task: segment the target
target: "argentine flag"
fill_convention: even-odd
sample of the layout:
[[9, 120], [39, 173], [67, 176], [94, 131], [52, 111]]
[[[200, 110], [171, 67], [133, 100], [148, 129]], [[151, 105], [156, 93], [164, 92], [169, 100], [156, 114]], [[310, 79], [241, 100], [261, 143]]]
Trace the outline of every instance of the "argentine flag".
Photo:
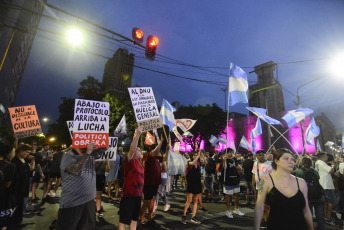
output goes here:
[[283, 126], [281, 122], [266, 115], [266, 109], [253, 107], [246, 107], [247, 109], [256, 115], [262, 120], [269, 124], [274, 125], [281, 125]]
[[234, 141], [234, 139], [232, 139], [232, 148], [234, 151], [234, 153], [236, 153], [236, 149]]
[[262, 134], [262, 131], [261, 122], [259, 118], [258, 116], [255, 128], [251, 130], [251, 138], [254, 138]]
[[226, 146], [227, 142], [227, 141], [224, 137], [220, 136], [218, 138], [220, 143], [225, 144]]
[[213, 146], [219, 142], [219, 140], [214, 136], [212, 134], [209, 140], [209, 141], [212, 145]]
[[299, 109], [288, 111], [288, 113], [284, 116], [281, 118], [286, 121], [289, 128], [291, 128], [301, 121], [305, 119], [308, 116], [313, 113], [313, 110], [306, 108], [299, 108]]
[[249, 143], [245, 137], [246, 136], [243, 136], [240, 142], [239, 146], [240, 146], [248, 150], [250, 149], [250, 144]]
[[342, 140], [342, 148], [344, 148], [344, 133], [343, 131]]
[[247, 76], [245, 72], [239, 67], [236, 65], [232, 63], [230, 63], [229, 84], [228, 90], [229, 96], [229, 105], [232, 106], [238, 103], [248, 103], [248, 100], [246, 92], [247, 92], [248, 88]]
[[317, 151], [322, 151], [321, 146], [319, 140], [317, 140]]
[[313, 145], [311, 141], [316, 137], [319, 136], [320, 132], [320, 130], [318, 126], [316, 124], [314, 118], [312, 118], [311, 123], [308, 127], [306, 131], [306, 141], [308, 145]]
[[176, 122], [173, 112], [177, 111], [176, 110], [167, 100], [163, 99], [162, 106], [161, 105], [160, 115], [162, 119], [164, 125], [165, 125], [169, 126], [170, 132], [174, 126]]

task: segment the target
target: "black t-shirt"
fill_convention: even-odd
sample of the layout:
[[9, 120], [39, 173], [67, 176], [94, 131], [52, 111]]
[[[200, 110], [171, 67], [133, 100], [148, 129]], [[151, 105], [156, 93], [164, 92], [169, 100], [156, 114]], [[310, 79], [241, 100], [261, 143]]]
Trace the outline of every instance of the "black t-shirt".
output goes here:
[[53, 161], [49, 169], [49, 172], [52, 173], [59, 173], [60, 171], [60, 166], [62, 158], [64, 154], [64, 152], [62, 151], [59, 152], [54, 154], [53, 157]]
[[247, 159], [243, 162], [244, 178], [247, 181], [251, 181], [252, 179], [252, 170], [254, 163], [255, 162], [251, 159]]
[[29, 186], [30, 168], [29, 163], [25, 158], [25, 163], [22, 162], [19, 158], [15, 157], [12, 161], [16, 168], [15, 175], [13, 182], [13, 193], [17, 196], [28, 197], [29, 193]]

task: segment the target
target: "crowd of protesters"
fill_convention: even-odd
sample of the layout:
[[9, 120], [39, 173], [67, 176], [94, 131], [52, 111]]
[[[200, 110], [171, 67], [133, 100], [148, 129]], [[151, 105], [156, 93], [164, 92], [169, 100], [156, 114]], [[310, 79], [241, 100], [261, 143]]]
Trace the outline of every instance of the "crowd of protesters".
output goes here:
[[[168, 197], [171, 191], [175, 190], [179, 178], [185, 193], [185, 204], [181, 218], [182, 224], [187, 224], [187, 213], [191, 214], [190, 222], [201, 225], [201, 219], [197, 215], [198, 210], [204, 213], [208, 211], [202, 203], [215, 202], [214, 196], [220, 196], [225, 204], [220, 207], [229, 219], [246, 215], [240, 210], [240, 206], [249, 206], [255, 204], [255, 230], [264, 227], [268, 229], [313, 229], [313, 214], [317, 229], [324, 230], [326, 224], [335, 226], [335, 218], [342, 219], [344, 212], [344, 162], [338, 157], [321, 151], [314, 155], [294, 155], [287, 149], [273, 149], [267, 153], [260, 149], [254, 154], [250, 151], [243, 156], [230, 148], [221, 151], [205, 152], [200, 150], [187, 154], [177, 153], [182, 155], [186, 162], [184, 171], [178, 175], [169, 175], [168, 164], [171, 147], [163, 137], [156, 147], [146, 152], [137, 146], [143, 130], [137, 129], [128, 153], [119, 147], [114, 161], [95, 161], [105, 149], [96, 149], [93, 143], [82, 149], [51, 149], [47, 143], [38, 148], [37, 142], [26, 144], [16, 142], [14, 146], [0, 143], [0, 196], [7, 198], [0, 201], [1, 215], [0, 228], [4, 229], [14, 223], [20, 223], [25, 215], [30, 214], [28, 203], [44, 202], [51, 197], [58, 197], [57, 190], [62, 185], [61, 196], [59, 200], [60, 207], [50, 229], [95, 229], [96, 217], [102, 218], [101, 198], [107, 185], [108, 202], [112, 202], [112, 192], [116, 193], [113, 201], [120, 201], [118, 229], [124, 229], [127, 224], [129, 229], [158, 228], [159, 226], [154, 220], [155, 212], [159, 205], [159, 196], [163, 202], [163, 211], [167, 212], [171, 206]], [[36, 190], [42, 182], [43, 197], [36, 197]], [[239, 204], [241, 198], [247, 202]], [[165, 151], [161, 152], [163, 144]], [[144, 220], [148, 212], [147, 221]]]

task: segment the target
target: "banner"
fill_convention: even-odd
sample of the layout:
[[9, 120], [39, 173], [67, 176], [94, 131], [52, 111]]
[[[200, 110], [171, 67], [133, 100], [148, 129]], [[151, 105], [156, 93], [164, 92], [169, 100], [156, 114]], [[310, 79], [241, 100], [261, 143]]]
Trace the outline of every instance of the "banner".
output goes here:
[[109, 158], [109, 160], [112, 161], [116, 161], [117, 148], [118, 144], [118, 137], [109, 137], [109, 146], [107, 150], [103, 153], [102, 154], [101, 158], [96, 159], [96, 161], [105, 161], [108, 156]]
[[74, 121], [73, 130], [73, 135], [72, 142], [73, 148], [86, 148], [89, 143], [94, 143], [97, 148], [102, 147], [108, 147], [109, 137], [109, 102], [104, 102], [87, 100], [79, 99], [75, 99]]
[[16, 107], [8, 108], [9, 110], [11, 120], [14, 133], [14, 136], [19, 139], [21, 139], [27, 137], [34, 136], [42, 133], [41, 125], [40, 124], [35, 106], [36, 105], [32, 105], [28, 106]]
[[133, 107], [138, 127], [143, 127], [143, 132], [144, 132], [163, 127], [162, 119], [161, 119], [155, 99], [152, 88], [150, 87], [138, 87], [136, 88], [128, 88]]
[[73, 121], [66, 121], [67, 125], [71, 138], [72, 140], [73, 138]]
[[175, 135], [178, 139], [180, 142], [184, 142], [183, 141], [182, 137], [177, 129], [177, 126], [174, 126], [172, 130], [173, 131]]
[[196, 122], [198, 120], [186, 119], [177, 119], [176, 122], [175, 126], [177, 126], [183, 130], [183, 132], [185, 132], [192, 128]]

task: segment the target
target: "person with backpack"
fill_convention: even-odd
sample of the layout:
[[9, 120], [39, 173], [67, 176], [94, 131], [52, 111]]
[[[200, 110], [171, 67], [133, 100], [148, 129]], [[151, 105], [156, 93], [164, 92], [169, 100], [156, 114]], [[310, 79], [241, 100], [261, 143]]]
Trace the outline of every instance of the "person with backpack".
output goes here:
[[[205, 201], [214, 202], [213, 199], [214, 188], [213, 184], [214, 180], [214, 176], [216, 175], [216, 163], [214, 159], [211, 157], [213, 157], [213, 153], [206, 152], [206, 163], [204, 173], [204, 190], [206, 197], [205, 196]], [[210, 194], [210, 198], [209, 196]]]
[[319, 173], [311, 167], [312, 165], [312, 160], [308, 157], [304, 157], [302, 160], [302, 167], [301, 169], [297, 169], [295, 176], [301, 178], [302, 178], [306, 181], [308, 189], [308, 202], [311, 212], [313, 211], [313, 207], [314, 207], [318, 230], [324, 230], [325, 228], [324, 211], [325, 201], [323, 193], [323, 189], [320, 184], [319, 181]]

